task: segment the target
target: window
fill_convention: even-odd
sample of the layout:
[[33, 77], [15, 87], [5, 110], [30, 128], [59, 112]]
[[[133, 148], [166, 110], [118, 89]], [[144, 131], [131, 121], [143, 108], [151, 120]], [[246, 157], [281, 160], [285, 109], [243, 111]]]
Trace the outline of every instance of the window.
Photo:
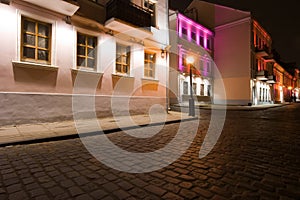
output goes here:
[[183, 94], [188, 94], [188, 82], [184, 81], [186, 82], [183, 82]]
[[207, 61], [206, 64], [206, 72], [210, 72], [211, 65], [210, 61]]
[[196, 94], [197, 88], [197, 84], [196, 83], [192, 83], [193, 89], [193, 94]]
[[50, 64], [51, 56], [51, 24], [45, 23], [35, 20], [24, 17], [22, 17], [21, 46], [21, 60], [24, 61], [38, 62], [39, 63]]
[[211, 96], [211, 85], [207, 85], [207, 96]]
[[92, 69], [95, 69], [96, 59], [96, 54], [97, 38], [92, 36], [84, 35], [86, 34], [77, 33], [77, 66], [80, 67], [84, 67]]
[[182, 54], [182, 66], [186, 67], [185, 68], [185, 71], [187, 67], [186, 56], [187, 58], [186, 54]]
[[144, 8], [150, 12], [151, 14], [151, 25], [154, 27], [156, 27], [156, 16], [155, 7], [155, 3], [149, 0], [144, 0]]
[[145, 52], [144, 57], [144, 76], [147, 77], [155, 78], [155, 66], [156, 54], [154, 53]]
[[201, 96], [204, 96], [204, 84], [200, 84], [201, 88], [200, 93]]
[[191, 32], [191, 36], [193, 41], [196, 41], [196, 33], [195, 32]]
[[203, 48], [204, 44], [204, 37], [202, 36], [200, 36], [200, 44]]
[[186, 38], [187, 36], [187, 29], [183, 27], [182, 28], [182, 37]]
[[207, 49], [211, 49], [211, 47], [210, 38], [207, 38]]
[[201, 59], [199, 63], [200, 67], [200, 70], [204, 71], [203, 70], [204, 63], [203, 65], [204, 61]]
[[125, 74], [129, 74], [130, 70], [130, 46], [126, 46], [119, 44], [117, 44], [116, 51], [116, 72], [119, 73]]

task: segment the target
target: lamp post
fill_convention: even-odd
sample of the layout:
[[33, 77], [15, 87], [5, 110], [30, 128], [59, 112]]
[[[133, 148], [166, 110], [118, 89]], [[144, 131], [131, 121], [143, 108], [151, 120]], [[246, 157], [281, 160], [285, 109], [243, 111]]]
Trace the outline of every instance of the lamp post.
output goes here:
[[189, 116], [195, 116], [195, 105], [193, 97], [192, 78], [192, 67], [194, 62], [194, 58], [192, 56], [188, 56], [186, 60], [189, 67], [190, 83], [190, 92], [189, 107]]

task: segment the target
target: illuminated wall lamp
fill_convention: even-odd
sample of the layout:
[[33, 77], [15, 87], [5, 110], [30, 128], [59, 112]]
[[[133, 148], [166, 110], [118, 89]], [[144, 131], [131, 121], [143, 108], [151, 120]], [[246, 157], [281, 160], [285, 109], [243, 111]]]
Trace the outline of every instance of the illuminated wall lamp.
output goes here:
[[165, 56], [165, 50], [162, 49], [161, 52], [161, 58], [163, 58], [164, 60]]

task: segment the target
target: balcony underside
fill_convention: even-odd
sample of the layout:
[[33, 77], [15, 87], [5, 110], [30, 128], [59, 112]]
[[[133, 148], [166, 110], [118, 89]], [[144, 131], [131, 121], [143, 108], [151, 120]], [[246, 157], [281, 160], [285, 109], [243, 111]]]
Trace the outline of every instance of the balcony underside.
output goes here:
[[22, 1], [28, 2], [43, 8], [63, 14], [68, 16], [72, 16], [79, 8], [79, 6], [74, 3], [71, 3], [67, 1], [61, 0], [24, 0]]
[[259, 71], [258, 73], [257, 71], [256, 79], [262, 81], [267, 81], [268, 79], [268, 75], [267, 71]]
[[126, 22], [119, 19], [113, 18], [112, 18], [107, 21], [106, 20], [105, 26], [106, 28], [119, 32], [120, 34], [124, 34], [129, 35], [132, 37], [140, 39], [144, 39], [149, 37], [152, 36], [152, 32], [144, 28], [137, 28]]

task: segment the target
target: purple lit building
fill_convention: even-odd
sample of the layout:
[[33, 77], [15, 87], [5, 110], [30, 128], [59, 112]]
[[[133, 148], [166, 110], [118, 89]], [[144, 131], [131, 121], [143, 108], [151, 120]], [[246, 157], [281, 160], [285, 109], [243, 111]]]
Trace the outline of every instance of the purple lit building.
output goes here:
[[[214, 33], [202, 25], [175, 11], [170, 11], [169, 19], [171, 52], [170, 55], [170, 66], [171, 70], [169, 79], [172, 90], [170, 94], [170, 104], [182, 104], [187, 103], [190, 96], [190, 86], [192, 85], [192, 89], [194, 98], [198, 103], [212, 103], [213, 85], [212, 71], [213, 61], [213, 41]], [[187, 57], [192, 57], [194, 61], [190, 66], [187, 61]], [[192, 84], [190, 82], [190, 67], [192, 67]]]

